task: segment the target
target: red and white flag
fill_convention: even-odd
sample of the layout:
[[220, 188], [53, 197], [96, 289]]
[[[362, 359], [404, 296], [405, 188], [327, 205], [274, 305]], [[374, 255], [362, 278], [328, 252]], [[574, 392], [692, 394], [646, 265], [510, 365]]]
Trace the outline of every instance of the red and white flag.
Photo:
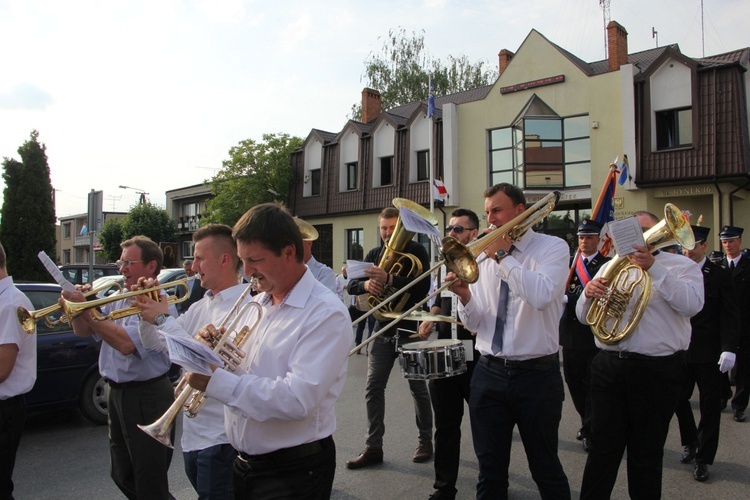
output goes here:
[[449, 196], [448, 192], [443, 182], [438, 179], [434, 179], [434, 185], [433, 189], [434, 193], [434, 199], [436, 200], [445, 202]]

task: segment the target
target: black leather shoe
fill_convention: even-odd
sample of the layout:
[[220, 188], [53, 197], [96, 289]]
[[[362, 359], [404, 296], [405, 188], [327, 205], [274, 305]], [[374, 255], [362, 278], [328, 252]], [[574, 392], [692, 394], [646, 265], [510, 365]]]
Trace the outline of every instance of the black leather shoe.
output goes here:
[[685, 446], [680, 458], [680, 462], [684, 464], [690, 463], [695, 457], [696, 451], [695, 447], [687, 445]]
[[419, 443], [415, 450], [413, 457], [413, 462], [420, 463], [424, 462], [428, 460], [432, 457], [433, 453], [433, 447], [431, 442], [419, 442]]
[[709, 478], [709, 474], [708, 469], [706, 464], [700, 463], [696, 463], [694, 468], [693, 475], [694, 479], [700, 482], [704, 482]]
[[583, 440], [583, 430], [581, 429], [579, 429], [576, 435], [576, 439], [580, 441]]
[[736, 422], [744, 422], [745, 420], [745, 415], [743, 410], [735, 409], [733, 411], [733, 417]]
[[590, 450], [591, 446], [589, 438], [585, 437], [582, 440], [583, 450], [588, 453]]
[[346, 465], [348, 469], [358, 469], [373, 465], [379, 464], [383, 462], [383, 452], [382, 448], [367, 448], [354, 459], [346, 461]]

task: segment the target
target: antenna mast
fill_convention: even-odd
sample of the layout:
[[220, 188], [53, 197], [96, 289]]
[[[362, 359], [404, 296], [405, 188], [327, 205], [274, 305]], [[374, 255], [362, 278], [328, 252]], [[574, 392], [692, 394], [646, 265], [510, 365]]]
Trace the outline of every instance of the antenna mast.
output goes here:
[[611, 0], [599, 0], [599, 4], [603, 14], [604, 34], [604, 46], [605, 58], [609, 57], [608, 56], [608, 36], [607, 27], [610, 21], [610, 6]]

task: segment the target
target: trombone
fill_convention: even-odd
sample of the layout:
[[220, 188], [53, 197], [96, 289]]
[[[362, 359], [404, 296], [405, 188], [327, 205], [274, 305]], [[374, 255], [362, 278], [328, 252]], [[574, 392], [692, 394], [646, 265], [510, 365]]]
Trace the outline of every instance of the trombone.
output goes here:
[[[181, 297], [169, 296], [167, 302], [170, 306], [188, 299], [189, 289], [186, 278], [152, 287], [108, 296], [104, 298], [82, 302], [76, 302], [63, 299], [63, 305], [58, 304], [34, 311], [29, 311], [22, 307], [18, 307], [17, 312], [18, 319], [25, 331], [32, 334], [36, 321], [56, 312], [62, 308], [65, 320], [48, 320], [57, 323], [64, 321], [71, 324], [74, 319], [90, 309], [94, 321], [115, 320], [138, 314], [142, 311], [139, 306], [131, 306], [112, 311], [106, 316], [95, 309], [110, 303], [146, 294], [155, 300], [159, 300], [159, 291], [177, 286], [184, 288], [185, 294]], [[111, 286], [111, 281], [94, 290], [87, 292], [86, 296], [89, 296]]]
[[[532, 227], [540, 222], [550, 214], [559, 200], [560, 192], [553, 191], [526, 210], [502, 226], [484, 234], [466, 245], [461, 244], [458, 240], [449, 236], [442, 239], [442, 247], [440, 251], [443, 259], [378, 305], [352, 323], [355, 325], [436, 270], [443, 264], [461, 280], [467, 283], [474, 283], [479, 279], [478, 257], [499, 238], [507, 236], [511, 241], [517, 241]], [[433, 292], [397, 317], [349, 352], [349, 357], [373, 341], [384, 332], [419, 308], [452, 284], [455, 280], [446, 282]]]

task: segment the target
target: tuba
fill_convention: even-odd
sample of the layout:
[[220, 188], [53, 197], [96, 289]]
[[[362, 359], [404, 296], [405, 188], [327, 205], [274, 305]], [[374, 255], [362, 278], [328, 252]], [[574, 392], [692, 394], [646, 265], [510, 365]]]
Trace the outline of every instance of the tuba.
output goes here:
[[[251, 282], [236, 301], [229, 313], [225, 316], [218, 328], [225, 326], [232, 315], [237, 312], [235, 319], [222, 335], [211, 340], [213, 349], [224, 361], [224, 368], [233, 372], [246, 356], [242, 348], [262, 317], [261, 306], [256, 302], [249, 302], [240, 308], [241, 304], [252, 290], [254, 282]], [[147, 434], [169, 448], [173, 448], [171, 441], [171, 429], [178, 414], [183, 411], [188, 418], [195, 418], [207, 397], [204, 392], [193, 388], [187, 384], [187, 375], [183, 375], [175, 389], [176, 399], [161, 417], [151, 424], [137, 426]], [[258, 316], [252, 325], [245, 325], [241, 330], [234, 332], [238, 324], [251, 307], [257, 309]]]
[[[591, 327], [593, 333], [600, 342], [607, 345], [615, 344], [628, 337], [633, 331], [640, 320], [649, 300], [651, 291], [651, 278], [649, 273], [630, 261], [627, 256], [616, 255], [600, 277], [608, 280], [609, 286], [606, 296], [593, 301], [586, 316], [586, 320]], [[644, 233], [644, 239], [648, 248], [652, 252], [660, 248], [676, 244], [691, 250], [695, 244], [694, 236], [688, 221], [676, 206], [668, 203], [664, 208], [665, 218]], [[634, 303], [630, 312], [626, 319], [626, 311], [632, 301]]]
[[[391, 237], [384, 242], [384, 251], [377, 266], [383, 269], [389, 274], [404, 277], [416, 277], [422, 274], [422, 265], [419, 259], [403, 251], [408, 242], [414, 237], [415, 233], [405, 228], [400, 215]], [[409, 298], [409, 294], [402, 294], [397, 301], [393, 301], [385, 306], [379, 306], [382, 302], [387, 301], [392, 295], [397, 294], [397, 290], [392, 286], [386, 284], [380, 295], [364, 294], [357, 297], [366, 298], [367, 305], [363, 305], [358, 298], [358, 308], [362, 310], [377, 309], [386, 312], [397, 312], [402, 310]], [[398, 209], [406, 208], [432, 225], [437, 225], [437, 221], [431, 212], [415, 202], [402, 198], [394, 198], [393, 205]], [[375, 311], [375, 317], [380, 321], [388, 319]]]

